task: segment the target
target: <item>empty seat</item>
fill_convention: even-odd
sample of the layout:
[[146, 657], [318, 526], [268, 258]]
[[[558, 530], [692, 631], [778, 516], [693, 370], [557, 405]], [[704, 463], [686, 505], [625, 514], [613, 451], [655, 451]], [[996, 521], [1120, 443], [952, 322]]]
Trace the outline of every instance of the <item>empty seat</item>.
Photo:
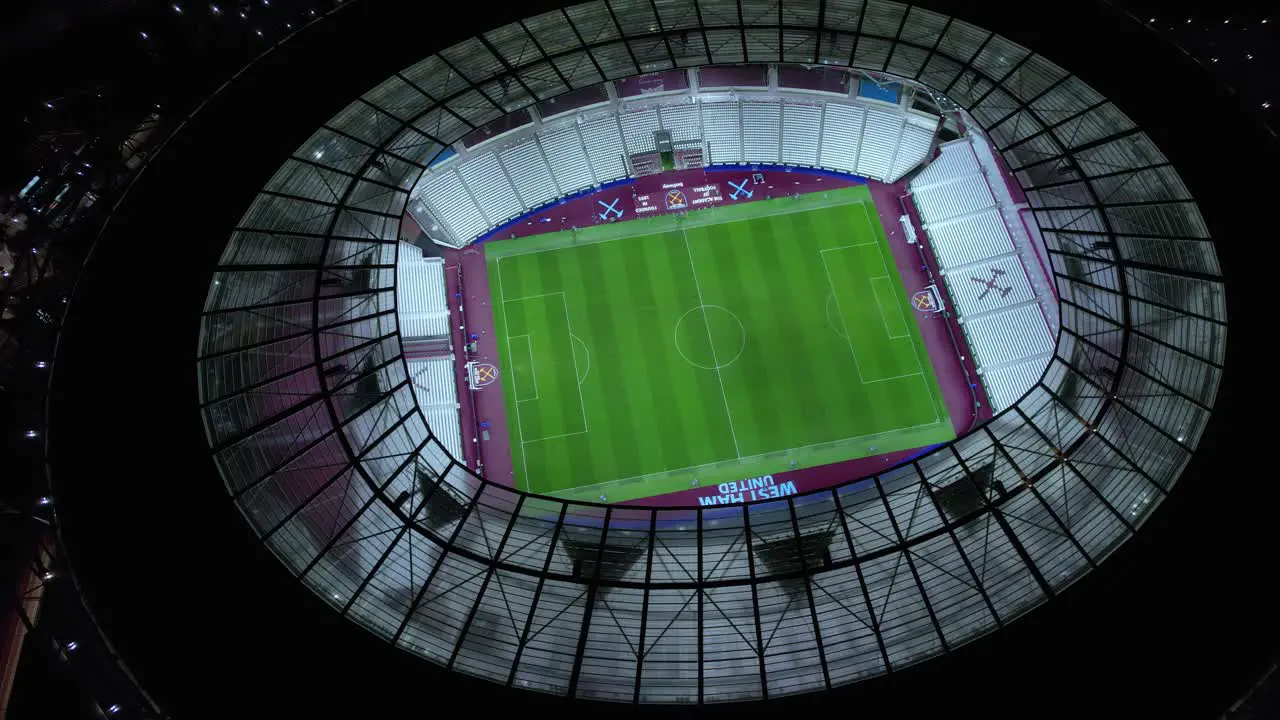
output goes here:
[[995, 310], [1034, 300], [1035, 296], [1022, 263], [1016, 255], [1011, 254], [982, 260], [962, 267], [947, 270], [945, 277], [952, 301], [958, 314], [965, 317]]
[[475, 198], [481, 212], [488, 220], [490, 225], [496, 225], [521, 213], [524, 208], [496, 156], [491, 152], [483, 152], [470, 157], [458, 166], [458, 172]]
[[467, 243], [476, 238], [489, 227], [489, 223], [482, 214], [456, 172], [451, 170], [433, 172], [425, 179], [420, 197], [425, 203], [435, 211], [435, 215], [451, 232], [460, 243]]
[[1052, 356], [1047, 354], [1042, 357], [1036, 357], [985, 372], [981, 378], [993, 412], [998, 412], [1015, 404], [1043, 375]]
[[736, 164], [742, 162], [742, 137], [740, 109], [737, 102], [704, 103], [702, 110], [702, 115], [704, 138], [708, 153], [708, 164]]
[[856, 174], [883, 181], [890, 173], [905, 121], [901, 112], [888, 111], [875, 108], [868, 108], [861, 141]]
[[594, 178], [576, 124], [568, 124], [557, 128], [545, 131], [538, 136], [555, 183], [560, 194], [565, 195], [580, 191], [593, 186]]
[[407, 359], [406, 363], [415, 398], [431, 431], [455, 458], [463, 458], [462, 449], [458, 392], [457, 368], [453, 356], [426, 359]]
[[554, 199], [558, 194], [558, 190], [534, 136], [500, 152], [500, 159], [525, 210], [534, 209]]
[[908, 116], [908, 122], [904, 127], [902, 136], [892, 168], [887, 178], [890, 182], [894, 182], [912, 170], [925, 160], [932, 145], [935, 132], [935, 125], [927, 125], [921, 122], [919, 118]]
[[958, 219], [929, 225], [926, 232], [941, 268], [945, 269], [969, 264], [979, 260], [1013, 252], [1013, 244], [999, 210], [993, 207], [979, 213], [968, 215]]
[[742, 140], [744, 161], [750, 163], [776, 163], [780, 161], [780, 140], [781, 104], [776, 102], [743, 102], [742, 107]]
[[582, 122], [580, 129], [583, 142], [597, 183], [604, 183], [627, 176], [627, 166], [624, 158], [626, 154], [616, 115], [611, 114]]
[[811, 104], [783, 103], [782, 143], [781, 154], [782, 162], [813, 166], [818, 164], [819, 137], [822, 118], [822, 106]]
[[855, 173], [856, 169], [859, 146], [865, 119], [865, 110], [857, 106], [828, 102], [824, 108], [822, 120], [823, 124], [819, 162], [822, 167], [843, 172]]
[[938, 223], [978, 211], [993, 207], [995, 202], [983, 175], [981, 173], [962, 176], [949, 182], [931, 185], [918, 189], [913, 186], [911, 189], [913, 198], [926, 224]]
[[679, 103], [681, 104], [664, 106], [660, 108], [660, 118], [662, 128], [670, 132], [674, 143], [680, 143], [701, 140], [703, 134], [697, 105], [690, 103]]
[[401, 244], [401, 253], [396, 269], [396, 312], [401, 335], [406, 339], [448, 336], [450, 325], [443, 259], [439, 258], [423, 258], [419, 249], [411, 245]]
[[1017, 361], [1053, 351], [1054, 341], [1048, 330], [1038, 305], [1033, 303], [986, 315], [962, 324], [972, 350], [980, 368], [993, 367]]
[[655, 152], [654, 134], [660, 127], [657, 110], [653, 108], [621, 112], [619, 116], [625, 145], [628, 155]]
[[967, 138], [945, 143], [939, 146], [939, 153], [911, 182], [912, 190], [921, 189], [935, 184], [947, 182], [962, 176], [980, 173], [981, 169]]

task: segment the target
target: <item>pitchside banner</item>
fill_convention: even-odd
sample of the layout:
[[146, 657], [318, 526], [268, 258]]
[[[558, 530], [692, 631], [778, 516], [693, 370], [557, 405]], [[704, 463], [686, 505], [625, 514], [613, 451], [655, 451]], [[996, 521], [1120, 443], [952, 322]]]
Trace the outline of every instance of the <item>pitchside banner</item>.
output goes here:
[[691, 187], [686, 187], [684, 182], [664, 183], [660, 191], [635, 195], [635, 214], [640, 215], [656, 212], [660, 210], [671, 211], [678, 211], [716, 204], [723, 202], [719, 183], [713, 183]]
[[699, 496], [698, 501], [701, 506], [719, 505], [748, 502], [757, 500], [772, 499], [793, 495], [797, 492], [794, 482], [776, 483], [772, 475], [718, 484], [713, 493]]

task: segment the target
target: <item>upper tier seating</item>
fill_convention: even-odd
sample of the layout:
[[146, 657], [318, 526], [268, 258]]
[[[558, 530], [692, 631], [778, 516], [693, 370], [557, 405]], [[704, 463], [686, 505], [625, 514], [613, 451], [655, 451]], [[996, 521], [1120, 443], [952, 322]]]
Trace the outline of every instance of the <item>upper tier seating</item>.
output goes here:
[[709, 155], [708, 160], [709, 164], [733, 164], [742, 162], [742, 135], [740, 110], [738, 102], [717, 102], [703, 104], [702, 116], [704, 139]]
[[780, 140], [781, 104], [776, 102], [744, 102], [741, 107], [742, 119], [743, 159], [749, 163], [780, 163]]
[[559, 195], [558, 188], [544, 159], [536, 138], [531, 137], [518, 144], [500, 152], [500, 159], [510, 178], [520, 200], [525, 208], [535, 208], [553, 200]]
[[416, 198], [449, 232], [451, 244], [462, 246], [512, 218], [563, 197], [627, 177], [632, 170], [630, 157], [654, 151], [654, 132], [667, 129], [678, 149], [699, 149], [707, 165], [782, 163], [854, 174], [889, 182], [915, 169], [926, 158], [933, 143], [938, 118], [884, 103], [851, 98], [833, 99], [829, 93], [760, 88], [700, 94], [695, 91], [611, 102], [584, 115], [564, 114], [546, 122], [537, 119], [471, 150], [460, 148], [456, 158], [428, 171], [414, 192]]
[[538, 140], [541, 145], [560, 194], [567, 194], [592, 185], [595, 180], [576, 124], [570, 124], [549, 130], [538, 135]]
[[822, 107], [819, 105], [788, 102], [783, 104], [783, 127], [782, 162], [813, 166], [818, 164], [819, 138], [822, 121]]
[[458, 172], [478, 204], [481, 213], [485, 215], [491, 225], [497, 225], [519, 214], [524, 209], [503, 168], [494, 154], [491, 152], [478, 155], [459, 165]]

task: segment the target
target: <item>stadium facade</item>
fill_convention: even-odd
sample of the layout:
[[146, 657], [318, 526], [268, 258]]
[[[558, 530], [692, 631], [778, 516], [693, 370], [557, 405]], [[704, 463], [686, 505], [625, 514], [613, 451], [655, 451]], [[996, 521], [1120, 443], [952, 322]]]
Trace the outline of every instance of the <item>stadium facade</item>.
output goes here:
[[[910, 666], [996, 631], [1064, 592], [1135, 534], [1177, 486], [1215, 407], [1227, 347], [1225, 286], [1211, 234], [1186, 186], [1152, 139], [1116, 105], [1064, 67], [1029, 48], [951, 15], [881, 0], [782, 3], [600, 0], [523, 18], [453, 44], [379, 81], [279, 158], [282, 163], [249, 204], [222, 213], [234, 226], [204, 296], [197, 353], [201, 419], [209, 451], [239, 511], [267, 549], [325, 603], [385, 641], [440, 665], [505, 685], [576, 698], [642, 703], [699, 703], [761, 699], [824, 690]], [[899, 84], [928, 98], [932, 111], [973, 121], [1016, 177], [1050, 257], [1060, 328], [1046, 369], [1021, 398], [970, 433], [881, 473], [776, 500], [719, 507], [654, 507], [561, 501], [481, 479], [434, 431], [412, 389], [396, 308], [401, 223], [429, 166], [470, 132], [554, 98], [653, 73], [746, 62], [778, 69], [820, 65]], [[521, 208], [446, 239], [461, 246], [522, 213]], [[883, 174], [895, 180], [913, 168], [891, 159]]]

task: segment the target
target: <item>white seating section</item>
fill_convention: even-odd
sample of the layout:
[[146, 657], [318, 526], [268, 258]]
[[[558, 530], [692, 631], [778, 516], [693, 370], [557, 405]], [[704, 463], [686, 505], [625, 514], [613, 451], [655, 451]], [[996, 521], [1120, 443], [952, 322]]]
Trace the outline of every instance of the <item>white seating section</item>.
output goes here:
[[743, 157], [747, 163], [780, 163], [781, 113], [781, 104], [776, 102], [744, 102], [741, 107], [742, 119]]
[[1044, 321], [1041, 311], [1037, 305], [1023, 305], [1001, 312], [988, 314], [968, 322], [964, 326], [979, 366], [985, 372], [986, 368], [1015, 363], [1036, 356], [1046, 356], [1053, 351], [1054, 341]]
[[657, 109], [652, 107], [647, 109], [625, 111], [619, 114], [627, 155], [655, 152], [654, 139], [654, 133], [660, 129]]
[[459, 165], [458, 173], [477, 202], [481, 212], [488, 220], [490, 225], [497, 225], [519, 214], [524, 209], [496, 156], [492, 153], [482, 153]]
[[660, 119], [662, 128], [670, 132], [674, 143], [679, 143], [702, 140], [702, 132], [697, 105], [692, 103], [679, 103], [681, 104], [664, 106], [660, 108]]
[[605, 116], [584, 121], [580, 127], [584, 146], [587, 150], [588, 157], [597, 183], [601, 183], [619, 179], [627, 175], [627, 167], [624, 158], [626, 154], [616, 115], [610, 114]]
[[919, 164], [927, 155], [932, 146], [937, 127], [937, 120], [924, 118], [908, 114], [907, 120], [892, 168], [887, 177], [888, 181], [896, 181]]
[[904, 124], [903, 113], [868, 107], [867, 111], [856, 170], [857, 174], [871, 178], [885, 178], [891, 170]]
[[994, 207], [995, 201], [982, 174], [964, 176], [942, 184], [922, 187], [912, 190], [913, 196], [921, 210], [922, 220], [926, 225], [934, 222], [958, 218], [963, 215]]
[[431, 430], [440, 440], [442, 445], [455, 457], [463, 458], [460, 425], [459, 405], [457, 392], [458, 382], [454, 375], [457, 371], [453, 356], [426, 359], [405, 359], [415, 397]]
[[945, 277], [955, 309], [960, 316], [971, 319], [979, 314], [1020, 304], [1035, 301], [1035, 294], [1022, 264], [1015, 255], [1003, 255], [998, 257], [980, 261], [960, 268], [953, 268], [946, 271]]
[[1054, 339], [1024, 265], [1017, 252], [997, 202], [991, 192], [968, 138], [941, 145], [939, 156], [922, 169], [908, 185], [975, 361], [993, 411], [999, 411], [1015, 403], [1041, 377], [1053, 351]]
[[822, 106], [814, 104], [789, 103], [783, 103], [783, 122], [782, 135], [786, 139], [781, 148], [782, 162], [796, 164], [813, 166], [818, 164], [819, 138], [822, 116]]
[[401, 336], [407, 339], [448, 337], [450, 324], [443, 262], [441, 258], [424, 258], [420, 249], [408, 243], [401, 243], [398, 261], [396, 267], [396, 289], [397, 315]]
[[475, 237], [491, 226], [480, 212], [473, 199], [455, 172], [452, 169], [433, 173], [426, 179], [421, 196], [430, 199], [430, 204], [436, 209], [438, 219], [447, 226], [455, 237]]
[[727, 164], [740, 163], [742, 159], [742, 138], [741, 115], [738, 103], [734, 102], [703, 103], [702, 114], [704, 141], [709, 151], [708, 164]]
[[592, 185], [594, 179], [581, 138], [575, 125], [565, 125], [538, 135], [538, 140], [541, 145], [560, 194], [566, 194]]
[[930, 239], [940, 266], [946, 268], [959, 266], [1006, 253], [1012, 253], [1014, 249], [1009, 233], [998, 209], [994, 207], [982, 212], [968, 215], [958, 219], [926, 224], [926, 233]]
[[[449, 339], [451, 331], [443, 260], [437, 257], [425, 258], [419, 248], [407, 243], [400, 243], [396, 272], [397, 318], [401, 335], [406, 341], [422, 339]], [[414, 394], [432, 431], [455, 457], [462, 457], [457, 374], [453, 354], [445, 356], [406, 359]]]
[[[666, 129], [679, 147], [701, 146], [707, 165], [754, 163], [796, 165], [851, 173], [879, 181], [893, 181], [915, 169], [930, 153], [939, 119], [886, 104], [851, 98], [840, 100], [801, 91], [775, 91], [693, 94], [617, 101], [582, 115], [566, 114], [548, 122], [536, 121], [471, 151], [461, 147], [459, 155], [427, 173], [413, 193], [427, 211], [449, 231], [453, 245], [460, 247], [513, 218], [571, 194], [627, 177], [630, 171], [629, 156], [654, 151], [654, 132]], [[978, 185], [958, 186], [934, 194], [950, 199], [960, 191], [959, 207], [973, 209], [990, 200], [981, 198]], [[955, 208], [943, 207], [942, 214], [958, 212]]]
[[822, 123], [822, 133], [820, 153], [820, 165], [831, 169], [842, 168], [856, 168], [861, 138], [866, 112], [864, 107], [829, 103], [824, 108]]
[[558, 194], [556, 185], [535, 138], [529, 137], [525, 141], [499, 152], [500, 160], [507, 173], [524, 208], [532, 208], [540, 206], [554, 199]]
[[981, 377], [990, 402], [993, 408], [1006, 408], [1016, 403], [1040, 378], [1044, 373], [1046, 362], [1030, 361], [1008, 365], [987, 371]]

